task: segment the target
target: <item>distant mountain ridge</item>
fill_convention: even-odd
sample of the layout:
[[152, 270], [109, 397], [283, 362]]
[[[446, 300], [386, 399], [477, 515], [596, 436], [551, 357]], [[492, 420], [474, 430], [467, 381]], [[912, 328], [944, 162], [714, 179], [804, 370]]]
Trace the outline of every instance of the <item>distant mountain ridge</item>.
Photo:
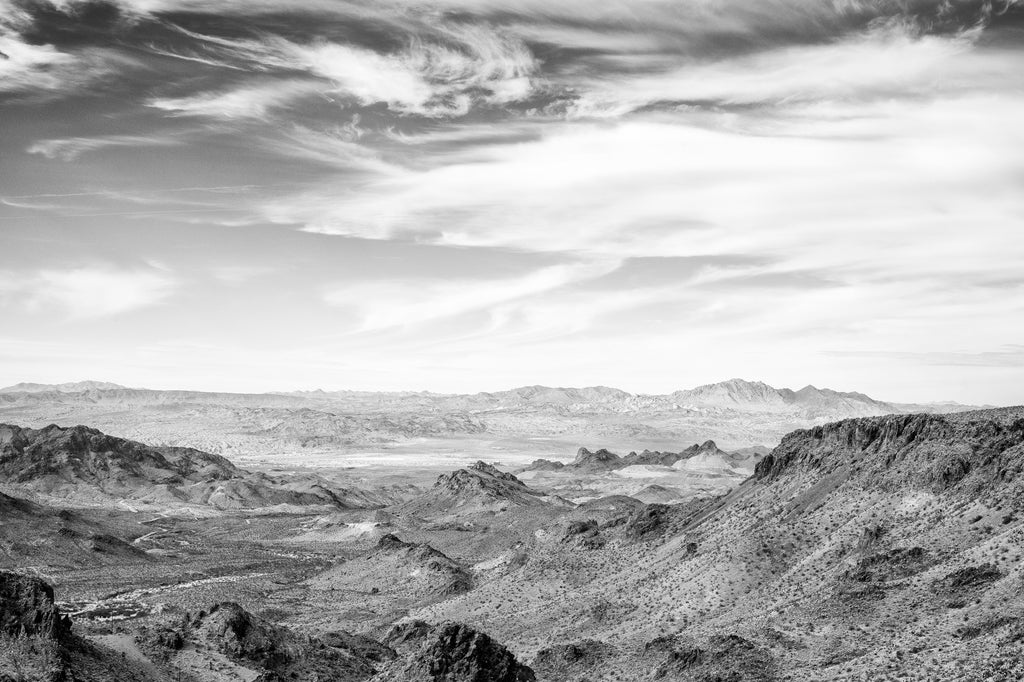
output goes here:
[[96, 390], [110, 390], [123, 389], [127, 387], [114, 383], [101, 381], [85, 380], [83, 381], [54, 384], [31, 383], [23, 382], [8, 386], [0, 389], [0, 393], [16, 393], [20, 392], [31, 393], [56, 392], [65, 393], [73, 393]]
[[882, 409], [913, 407], [941, 409], [947, 411], [974, 409], [987, 406], [972, 406], [951, 401], [911, 404], [878, 400], [860, 392], [847, 392], [808, 385], [800, 389], [776, 388], [763, 382], [735, 378], [663, 394], [631, 393], [621, 389], [603, 386], [579, 387], [551, 387], [540, 385], [523, 386], [502, 391], [465, 394], [404, 391], [327, 391], [323, 390], [255, 393], [246, 393], [130, 388], [110, 382], [86, 381], [57, 384], [21, 383], [0, 389], [0, 394], [21, 393], [77, 393], [89, 391], [123, 391], [140, 398], [148, 394], [183, 397], [190, 396], [198, 399], [235, 397], [270, 401], [274, 398], [310, 400], [357, 400], [379, 395], [382, 403], [429, 403], [474, 405], [480, 409], [515, 404], [563, 406], [629, 406], [640, 408], [656, 403], [672, 402], [679, 406], [688, 405], [751, 409], [768, 409], [795, 406], [826, 409], [841, 406], [857, 406]]
[[[800, 389], [776, 388], [762, 382], [732, 379], [660, 395], [638, 394], [604, 386], [568, 388], [531, 385], [498, 392], [451, 394], [422, 392], [312, 391], [255, 394], [126, 388], [100, 382], [52, 385], [20, 384], [0, 391], [0, 419], [39, 428], [55, 421], [89, 424], [118, 436], [161, 445], [191, 447], [216, 454], [259, 456], [315, 450], [325, 452], [371, 449], [387, 444], [426, 440], [439, 442], [454, 439], [533, 441], [538, 445], [525, 457], [567, 456], [585, 441], [623, 450], [637, 446], [676, 451], [680, 444], [713, 440], [729, 451], [756, 445], [774, 446], [789, 431], [843, 419], [898, 413], [950, 413], [973, 408], [953, 403], [905, 404], [882, 401], [861, 393], [806, 386]], [[543, 441], [560, 442], [562, 450], [545, 450]]]

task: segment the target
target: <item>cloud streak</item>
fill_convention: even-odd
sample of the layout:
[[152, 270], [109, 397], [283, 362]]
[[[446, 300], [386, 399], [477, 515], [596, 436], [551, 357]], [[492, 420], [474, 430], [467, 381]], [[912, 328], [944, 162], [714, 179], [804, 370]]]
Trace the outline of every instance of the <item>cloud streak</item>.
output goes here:
[[98, 137], [77, 137], [40, 140], [31, 144], [25, 151], [30, 154], [38, 154], [50, 159], [57, 159], [65, 161], [72, 161], [86, 153], [104, 149], [120, 147], [163, 147], [183, 144], [182, 140], [169, 137], [130, 135], [111, 135]]
[[178, 285], [168, 273], [150, 270], [122, 270], [105, 267], [83, 267], [70, 269], [45, 269], [28, 276], [21, 273], [9, 272], [0, 273], [0, 302], [22, 307], [33, 313], [43, 313], [55, 308], [73, 319], [105, 318], [115, 316], [159, 304], [170, 296]]
[[613, 261], [605, 261], [548, 267], [519, 277], [499, 280], [415, 280], [354, 283], [331, 289], [324, 296], [325, 303], [339, 308], [351, 310], [360, 321], [357, 332], [377, 331], [397, 327], [413, 327], [479, 311], [497, 310], [504, 306], [546, 294], [572, 284], [602, 276], [614, 271], [619, 265]]

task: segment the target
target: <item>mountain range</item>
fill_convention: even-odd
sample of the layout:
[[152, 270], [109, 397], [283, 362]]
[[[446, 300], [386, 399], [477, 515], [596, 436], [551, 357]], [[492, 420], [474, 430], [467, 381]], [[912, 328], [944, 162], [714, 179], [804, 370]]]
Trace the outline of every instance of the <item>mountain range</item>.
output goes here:
[[609, 448], [631, 449], [637, 445], [675, 451], [687, 444], [712, 439], [728, 449], [777, 444], [788, 431], [851, 417], [914, 412], [945, 413], [968, 408], [954, 403], [917, 405], [886, 402], [858, 393], [806, 387], [798, 390], [778, 389], [763, 383], [734, 379], [662, 395], [635, 394], [609, 387], [561, 388], [530, 386], [495, 393], [451, 394], [400, 392], [318, 391], [252, 394], [122, 388], [102, 382], [52, 385], [20, 384], [0, 390], [0, 419], [40, 427], [54, 422], [91, 425], [112, 434], [159, 445], [189, 447], [233, 457], [271, 457], [300, 452], [338, 453], [395, 448], [411, 443], [427, 455], [435, 448], [472, 451], [499, 443], [506, 461], [522, 465], [535, 457], [568, 458], [583, 442], [598, 442]]

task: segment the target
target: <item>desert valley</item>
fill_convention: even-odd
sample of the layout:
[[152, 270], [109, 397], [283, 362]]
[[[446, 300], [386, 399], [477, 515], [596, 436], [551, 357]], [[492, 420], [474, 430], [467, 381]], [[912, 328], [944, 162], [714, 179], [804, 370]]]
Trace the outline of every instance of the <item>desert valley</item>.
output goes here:
[[397, 680], [1010, 680], [1024, 674], [1024, 571], [1024, 409], [892, 405], [860, 395], [807, 388], [797, 392], [733, 380], [664, 396], [633, 395], [611, 389], [528, 389], [473, 395], [316, 393], [244, 395], [135, 390], [112, 385], [14, 386], [0, 394], [0, 550], [3, 641], [0, 680]]
[[1024, 670], [1024, 0], [0, 0], [0, 682], [1021, 682]]

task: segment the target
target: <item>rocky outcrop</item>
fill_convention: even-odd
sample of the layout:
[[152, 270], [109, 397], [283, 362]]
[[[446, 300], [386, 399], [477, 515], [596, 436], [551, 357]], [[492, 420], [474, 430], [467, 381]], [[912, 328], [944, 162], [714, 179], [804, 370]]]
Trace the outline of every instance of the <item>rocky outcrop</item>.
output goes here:
[[223, 602], [215, 605], [182, 630], [159, 633], [160, 641], [169, 642], [169, 648], [181, 648], [188, 640], [218, 650], [232, 660], [260, 674], [258, 679], [267, 681], [288, 680], [311, 682], [327, 679], [350, 680], [364, 680], [375, 674], [379, 666], [394, 657], [393, 650], [368, 638], [339, 631], [318, 637], [295, 633], [288, 629], [268, 622], [233, 602]]
[[712, 636], [701, 646], [671, 638], [663, 638], [650, 642], [646, 648], [648, 653], [666, 652], [653, 674], [653, 679], [680, 680], [742, 680], [752, 682], [768, 682], [775, 679], [774, 671], [775, 665], [769, 653], [749, 640], [734, 634]]
[[846, 420], [791, 433], [755, 467], [756, 480], [769, 482], [784, 476], [805, 472], [824, 474], [841, 473], [873, 485], [904, 486], [941, 491], [957, 488], [969, 491], [1012, 484], [1018, 489], [1024, 470], [1024, 419], [992, 419], [965, 413], [961, 415], [900, 415]]
[[572, 505], [561, 499], [530, 488], [515, 476], [483, 462], [478, 462], [468, 467], [440, 475], [432, 488], [421, 495], [393, 508], [398, 513], [413, 514], [424, 517], [453, 513], [478, 513], [482, 511], [503, 511], [517, 507], [563, 507]]
[[542, 459], [536, 459], [529, 465], [522, 470], [526, 471], [556, 471], [564, 468], [565, 464], [561, 462], [540, 458]]
[[531, 663], [531, 667], [544, 679], [577, 679], [598, 667], [614, 654], [615, 650], [604, 642], [590, 639], [552, 646], [540, 650]]
[[283, 629], [266, 622], [250, 613], [234, 602], [223, 602], [212, 607], [207, 615], [202, 618], [201, 628], [208, 640], [217, 643], [222, 652], [234, 659], [249, 662], [268, 669], [278, 668], [286, 664], [289, 659], [286, 642], [288, 634]]
[[593, 519], [585, 519], [587, 520], [571, 521], [566, 529], [562, 539], [563, 542], [574, 542], [585, 549], [599, 549], [605, 546], [607, 541], [601, 534], [598, 522]]
[[435, 484], [434, 488], [456, 495], [467, 493], [484, 495], [495, 498], [512, 498], [517, 493], [528, 491], [527, 486], [512, 474], [500, 471], [491, 465], [479, 461], [467, 468], [457, 470], [439, 477]]
[[570, 466], [577, 469], [586, 470], [610, 470], [620, 468], [623, 466], [622, 458], [606, 449], [602, 448], [593, 452], [584, 447], [578, 449], [576, 457], [574, 461]]
[[[376, 554], [400, 555], [399, 561], [413, 568], [414, 571], [427, 573], [436, 576], [439, 585], [438, 592], [446, 596], [464, 593], [472, 589], [473, 584], [471, 575], [463, 566], [443, 553], [426, 543], [407, 543], [390, 533], [381, 537], [377, 545]], [[373, 554], [366, 560], [373, 562]]]
[[52, 587], [40, 578], [0, 570], [0, 632], [9, 636], [33, 635], [61, 642], [67, 641], [71, 631], [71, 622], [69, 618], [61, 614], [54, 601], [54, 592]]
[[671, 466], [683, 456], [680, 453], [644, 450], [640, 453], [632, 452], [622, 458], [622, 466], [643, 465]]
[[451, 622], [433, 626], [420, 621], [397, 625], [384, 640], [385, 644], [398, 650], [402, 657], [374, 679], [383, 682], [533, 682], [536, 678], [531, 668], [518, 662], [513, 654], [486, 634], [463, 624]]
[[624, 529], [624, 533], [627, 538], [633, 540], [641, 540], [660, 533], [664, 529], [669, 507], [663, 504], [650, 504], [636, 510], [629, 518]]
[[582, 471], [595, 472], [616, 470], [630, 466], [674, 466], [678, 468], [685, 460], [706, 460], [710, 458], [720, 459], [723, 465], [736, 466], [744, 465], [749, 467], [751, 462], [759, 458], [757, 452], [732, 453], [721, 450], [713, 440], [708, 440], [700, 444], [694, 444], [678, 452], [644, 450], [638, 453], [634, 451], [621, 457], [603, 448], [593, 452], [584, 447], [578, 449], [576, 459], [568, 467]]

